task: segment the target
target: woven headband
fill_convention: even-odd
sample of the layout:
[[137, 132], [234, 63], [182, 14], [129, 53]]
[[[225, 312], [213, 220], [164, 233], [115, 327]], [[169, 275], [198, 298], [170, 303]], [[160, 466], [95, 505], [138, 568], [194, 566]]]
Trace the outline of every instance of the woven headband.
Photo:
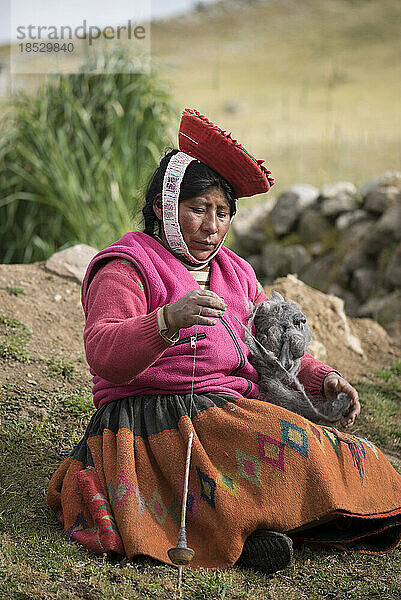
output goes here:
[[183, 238], [179, 223], [178, 213], [180, 189], [185, 172], [190, 163], [196, 159], [183, 152], [178, 152], [171, 157], [167, 166], [163, 181], [162, 198], [163, 223], [165, 236], [169, 246], [172, 251], [190, 263], [199, 266], [203, 266], [214, 257], [224, 242], [225, 236], [215, 250], [206, 261], [200, 261], [191, 254]]

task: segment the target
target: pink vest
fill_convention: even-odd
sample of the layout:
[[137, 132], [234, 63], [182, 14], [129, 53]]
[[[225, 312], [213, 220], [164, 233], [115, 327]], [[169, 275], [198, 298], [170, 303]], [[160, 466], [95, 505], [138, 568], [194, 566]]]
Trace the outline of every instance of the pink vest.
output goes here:
[[[193, 352], [190, 341], [191, 336], [197, 334], [197, 344], [194, 391], [199, 393], [212, 392], [241, 396], [257, 397], [259, 392], [257, 371], [248, 362], [248, 350], [243, 340], [245, 333], [233, 316], [227, 311], [214, 327], [194, 326], [180, 330], [180, 341], [167, 348], [157, 361], [125, 385], [116, 385], [94, 375], [94, 402], [97, 407], [112, 400], [137, 394], [182, 394], [191, 392]], [[178, 260], [156, 240], [144, 233], [130, 232], [95, 256], [88, 268], [82, 285], [82, 303], [86, 315], [86, 300], [88, 287], [95, 272], [97, 263], [107, 258], [121, 257], [133, 262], [140, 272], [144, 283], [149, 313], [165, 304], [174, 302], [190, 291], [200, 288], [183, 263]], [[228, 249], [223, 246], [211, 262], [210, 289], [222, 297], [234, 315], [245, 324], [249, 313], [249, 300], [255, 301], [257, 293], [257, 281], [251, 265]]]

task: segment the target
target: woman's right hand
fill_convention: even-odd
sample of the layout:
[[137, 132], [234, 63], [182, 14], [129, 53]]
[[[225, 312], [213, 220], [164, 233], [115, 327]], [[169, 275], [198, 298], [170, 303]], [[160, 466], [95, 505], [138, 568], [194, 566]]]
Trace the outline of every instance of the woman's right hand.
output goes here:
[[216, 319], [223, 316], [224, 312], [227, 308], [225, 301], [214, 292], [207, 290], [195, 290], [185, 295], [175, 302], [166, 306], [164, 310], [164, 315], [169, 332], [175, 332], [181, 328], [186, 328], [197, 324], [200, 325], [211, 326], [216, 324]]

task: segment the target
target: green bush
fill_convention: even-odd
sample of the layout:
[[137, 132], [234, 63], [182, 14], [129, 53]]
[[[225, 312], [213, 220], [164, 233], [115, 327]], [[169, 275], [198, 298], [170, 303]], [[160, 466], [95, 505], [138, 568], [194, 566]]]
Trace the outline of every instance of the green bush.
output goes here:
[[[157, 165], [163, 150], [169, 143], [169, 125], [173, 120], [173, 110], [166, 90], [159, 80], [157, 69], [153, 69], [151, 74], [140, 74], [129, 72], [130, 60], [121, 47], [109, 54], [93, 60], [92, 65], [85, 65], [84, 70], [92, 72], [69, 75], [55, 75], [32, 96], [24, 92], [17, 93], [10, 99], [10, 111], [4, 120], [0, 137], [0, 262], [29, 262], [45, 259], [56, 250], [81, 241], [100, 249], [132, 227], [132, 215], [138, 207], [146, 180]], [[106, 61], [108, 74], [99, 74], [98, 60]]]

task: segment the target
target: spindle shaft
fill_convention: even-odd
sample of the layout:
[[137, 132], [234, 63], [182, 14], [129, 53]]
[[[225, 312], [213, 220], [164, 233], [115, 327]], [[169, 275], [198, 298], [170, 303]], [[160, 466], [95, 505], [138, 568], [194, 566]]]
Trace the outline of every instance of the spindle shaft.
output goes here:
[[192, 559], [194, 555], [194, 552], [191, 548], [187, 547], [186, 532], [186, 510], [188, 493], [189, 475], [190, 461], [193, 438], [193, 432], [190, 430], [188, 441], [186, 459], [185, 470], [184, 485], [181, 512], [181, 523], [176, 547], [172, 548], [168, 550], [168, 555], [172, 563], [180, 566], [188, 564]]

